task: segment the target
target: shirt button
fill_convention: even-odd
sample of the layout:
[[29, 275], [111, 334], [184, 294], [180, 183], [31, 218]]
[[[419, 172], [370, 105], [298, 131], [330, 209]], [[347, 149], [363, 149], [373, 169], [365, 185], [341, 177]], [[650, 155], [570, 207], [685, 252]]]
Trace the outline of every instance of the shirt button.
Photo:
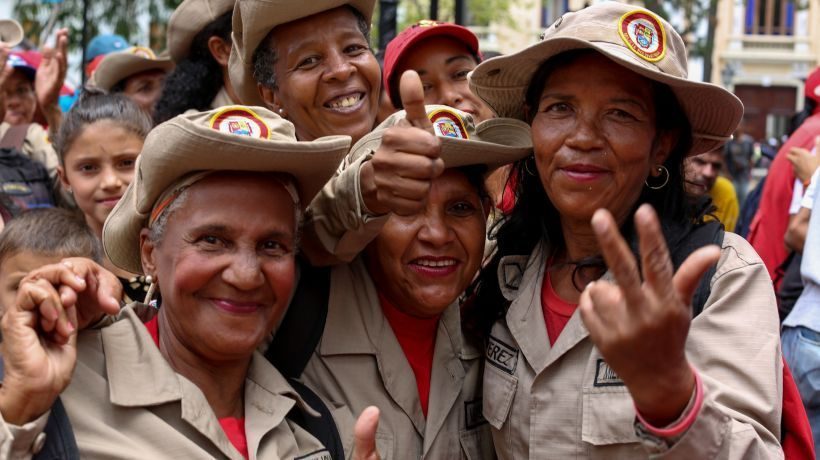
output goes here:
[[41, 432], [35, 438], [32, 444], [31, 449], [32, 454], [35, 455], [42, 451], [46, 441], [46, 434]]

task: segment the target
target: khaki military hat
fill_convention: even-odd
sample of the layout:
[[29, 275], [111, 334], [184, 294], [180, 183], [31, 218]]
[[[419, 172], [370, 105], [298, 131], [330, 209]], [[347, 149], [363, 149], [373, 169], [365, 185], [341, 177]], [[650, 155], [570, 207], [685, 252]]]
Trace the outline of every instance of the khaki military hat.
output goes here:
[[[446, 168], [450, 168], [477, 165], [485, 165], [488, 171], [524, 158], [532, 154], [532, 139], [530, 125], [520, 120], [509, 118], [494, 118], [475, 124], [471, 115], [445, 105], [426, 105], [426, 110], [436, 135], [441, 138], [441, 148], [440, 157], [444, 162]], [[351, 149], [349, 156], [351, 162], [360, 157], [374, 152], [380, 145], [384, 132], [406, 117], [406, 112], [402, 110], [391, 115], [370, 133], [359, 140]]]
[[133, 47], [120, 52], [107, 54], [97, 66], [92, 75], [89, 85], [109, 92], [117, 83], [133, 75], [150, 70], [161, 70], [167, 73], [174, 68], [174, 63], [166, 57], [157, 57], [151, 49], [143, 47]]
[[375, 5], [375, 0], [242, 0], [237, 2], [233, 19], [233, 44], [229, 64], [230, 80], [240, 100], [245, 104], [260, 105], [264, 103], [258, 91], [256, 81], [253, 74], [253, 55], [260, 44], [274, 27], [342, 6], [350, 5], [361, 13], [369, 24], [370, 23]]
[[24, 39], [24, 32], [21, 25], [17, 21], [10, 19], [0, 19], [0, 42], [11, 48], [19, 44]]
[[306, 142], [296, 141], [294, 125], [262, 107], [227, 106], [215, 110], [178, 116], [154, 128], [147, 137], [137, 163], [134, 179], [105, 222], [102, 238], [105, 252], [114, 265], [133, 273], [142, 273], [139, 244], [139, 232], [147, 225], [160, 197], [180, 180], [192, 173], [215, 171], [280, 172], [294, 177], [302, 211], [334, 173], [350, 146], [351, 138], [347, 136], [329, 136]]
[[500, 116], [512, 117], [524, 120], [525, 93], [535, 73], [544, 62], [554, 56], [570, 50], [592, 49], [617, 63], [651, 80], [667, 85], [675, 95], [691, 125], [693, 141], [689, 154], [694, 155], [714, 150], [730, 139], [743, 115], [743, 105], [737, 97], [719, 86], [687, 80], [687, 57], [683, 40], [668, 22], [645, 9], [627, 4], [612, 1], [599, 3], [575, 12], [565, 14], [545, 31], [540, 42], [514, 54], [490, 59], [480, 64], [470, 75], [470, 88]]
[[178, 6], [169, 19], [167, 30], [167, 45], [172, 60], [177, 63], [188, 56], [195, 36], [213, 21], [234, 8], [235, 0], [185, 0]]

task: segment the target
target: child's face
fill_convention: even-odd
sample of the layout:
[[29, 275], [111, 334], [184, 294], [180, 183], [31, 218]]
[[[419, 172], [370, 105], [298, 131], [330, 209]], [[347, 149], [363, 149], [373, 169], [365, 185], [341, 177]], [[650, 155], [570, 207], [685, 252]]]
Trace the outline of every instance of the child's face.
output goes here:
[[122, 196], [133, 178], [135, 162], [143, 146], [143, 138], [127, 130], [117, 123], [109, 120], [101, 120], [86, 126], [71, 146], [64, 156], [64, 166], [59, 169], [60, 176], [64, 186], [70, 190], [77, 204], [84, 214], [86, 221], [99, 238], [105, 219]]
[[51, 255], [33, 252], [24, 250], [13, 254], [5, 259], [0, 266], [0, 315], [5, 312], [8, 305], [12, 305], [15, 301], [19, 284], [22, 279], [30, 272], [43, 266], [51, 264], [59, 263], [63, 257], [58, 255]]

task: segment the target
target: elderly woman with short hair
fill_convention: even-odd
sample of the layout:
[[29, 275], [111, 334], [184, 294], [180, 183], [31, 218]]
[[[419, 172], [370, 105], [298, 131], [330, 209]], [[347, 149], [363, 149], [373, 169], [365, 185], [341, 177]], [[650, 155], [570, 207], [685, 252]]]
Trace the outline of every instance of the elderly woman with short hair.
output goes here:
[[[156, 128], [147, 138], [136, 178], [108, 220], [103, 233], [104, 247], [112, 262], [123, 269], [150, 275], [163, 299], [160, 309], [136, 303], [124, 308], [112, 325], [78, 334], [74, 310], [61, 310], [64, 286], [58, 291], [47, 280], [30, 277], [21, 283], [17, 301], [3, 318], [5, 380], [0, 391], [0, 413], [5, 421], [0, 430], [0, 456], [31, 456], [32, 441], [41, 430], [52, 402], [60, 394], [73, 428], [82, 458], [287, 458], [329, 455], [323, 444], [291, 418], [292, 411], [311, 417], [317, 413], [256, 350], [281, 319], [293, 290], [300, 212], [334, 170], [349, 146], [348, 137], [331, 137], [309, 142], [296, 142], [292, 125], [265, 110], [233, 106], [210, 112], [180, 116]], [[376, 414], [368, 411], [364, 430], [374, 430]]]

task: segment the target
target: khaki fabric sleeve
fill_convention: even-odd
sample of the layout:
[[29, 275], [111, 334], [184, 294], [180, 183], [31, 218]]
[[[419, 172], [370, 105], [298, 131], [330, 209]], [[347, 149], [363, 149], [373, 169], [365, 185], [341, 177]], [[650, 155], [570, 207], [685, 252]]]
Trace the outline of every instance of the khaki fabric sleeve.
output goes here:
[[50, 410], [33, 421], [21, 426], [12, 425], [5, 422], [0, 415], [0, 455], [0, 460], [24, 460], [31, 459], [42, 447], [42, 445], [45, 441], [45, 433], [43, 433], [50, 415]]
[[775, 294], [767, 271], [759, 257], [745, 240], [732, 233], [726, 233], [719, 263], [711, 285], [711, 294], [702, 313], [693, 320], [686, 347], [687, 357], [701, 376], [704, 386], [704, 401], [695, 421], [683, 435], [673, 440], [660, 440], [644, 433], [639, 435], [653, 458], [674, 459], [782, 459], [783, 455], [779, 440], [782, 409], [782, 360]]
[[373, 151], [352, 161], [345, 159], [334, 176], [325, 186], [309, 205], [306, 215], [304, 231], [304, 250], [314, 265], [327, 265], [335, 263], [352, 261], [370, 242], [379, 232], [387, 219], [388, 215], [375, 216], [370, 214], [364, 203], [361, 192], [360, 171], [363, 164], [372, 158]]
[[32, 123], [29, 128], [21, 150], [31, 158], [43, 164], [48, 171], [49, 175], [53, 180], [57, 175], [57, 168], [59, 164], [59, 158], [50, 140], [48, 132], [40, 125], [36, 123]]

